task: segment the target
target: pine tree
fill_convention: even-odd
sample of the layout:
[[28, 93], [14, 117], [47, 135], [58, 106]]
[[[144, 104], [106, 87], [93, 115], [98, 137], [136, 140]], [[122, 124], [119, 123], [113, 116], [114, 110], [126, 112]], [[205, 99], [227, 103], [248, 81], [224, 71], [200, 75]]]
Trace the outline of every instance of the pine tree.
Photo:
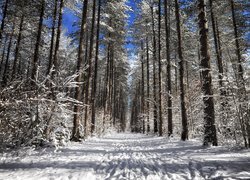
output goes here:
[[180, 87], [180, 97], [181, 109], [182, 127], [182, 132], [181, 139], [184, 141], [188, 139], [188, 124], [186, 108], [185, 96], [184, 79], [184, 62], [182, 46], [182, 41], [181, 26], [179, 8], [179, 4], [178, 0], [175, 0], [175, 5], [176, 23], [178, 39], [178, 47], [179, 65], [179, 69]]
[[[82, 12], [81, 26], [80, 33], [80, 38], [78, 50], [77, 70], [78, 75], [76, 79], [77, 82], [79, 83], [75, 90], [75, 99], [79, 101], [80, 103], [81, 99], [81, 90], [80, 83], [82, 80], [83, 61], [84, 57], [83, 50], [84, 33], [86, 32], [86, 22], [88, 6], [88, 0], [84, 0], [84, 2]], [[79, 131], [80, 125], [80, 106], [79, 104], [75, 104], [74, 107], [74, 118], [73, 123], [74, 125], [72, 135], [72, 140], [75, 141], [79, 141], [80, 137], [80, 129]]]
[[161, 0], [159, 0], [158, 5], [158, 70], [159, 92], [159, 123], [159, 136], [163, 136], [163, 125], [162, 108], [162, 78], [161, 73], [162, 73], [161, 56]]
[[168, 117], [168, 136], [172, 135], [173, 134], [172, 109], [172, 92], [171, 75], [171, 68], [170, 51], [170, 33], [169, 28], [170, 24], [169, 23], [170, 15], [169, 11], [168, 2], [167, 0], [164, 0], [164, 5], [165, 19], [165, 23], [166, 41], [166, 49], [167, 65], [166, 69], [167, 75], [167, 99]]
[[31, 79], [33, 80], [33, 84], [32, 82], [33, 85], [36, 77], [38, 65], [39, 56], [39, 52], [41, 40], [42, 34], [43, 22], [45, 10], [45, 0], [41, 0], [40, 3], [41, 3], [39, 7], [40, 7], [39, 12], [40, 10], [39, 23], [37, 32], [35, 48], [34, 52], [34, 56], [32, 62]]
[[97, 94], [96, 96], [97, 91], [97, 87], [98, 69], [99, 49], [99, 44], [100, 28], [101, 4], [101, 0], [98, 0], [98, 11], [97, 22], [96, 43], [95, 59], [94, 68], [94, 72], [92, 84], [91, 105], [92, 105], [91, 108], [91, 131], [92, 135], [95, 129], [96, 121], [96, 100]]
[[205, 10], [205, 5], [204, 0], [199, 0], [198, 3], [199, 14], [198, 17], [199, 21], [200, 39], [201, 64], [202, 82], [202, 89], [204, 93], [203, 102], [204, 100], [204, 114], [205, 130], [203, 146], [207, 146], [211, 143], [212, 145], [217, 146], [218, 145], [216, 131], [215, 124], [214, 103], [213, 93], [212, 86], [212, 79], [211, 74], [210, 57], [209, 52], [208, 37], [207, 20]]

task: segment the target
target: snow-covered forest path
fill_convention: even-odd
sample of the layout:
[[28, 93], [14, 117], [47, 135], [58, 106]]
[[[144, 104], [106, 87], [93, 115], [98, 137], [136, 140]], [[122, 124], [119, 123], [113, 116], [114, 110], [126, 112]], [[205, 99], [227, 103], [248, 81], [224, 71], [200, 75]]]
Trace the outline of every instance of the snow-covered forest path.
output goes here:
[[250, 154], [249, 150], [233, 151], [223, 147], [218, 147], [204, 148], [196, 141], [181, 142], [178, 140], [168, 140], [162, 137], [149, 136], [138, 134], [123, 133], [121, 134], [114, 134], [101, 138], [93, 138], [82, 143], [73, 143], [65, 147], [60, 148], [55, 151], [49, 149], [41, 151], [31, 151], [25, 155], [20, 152], [16, 157], [11, 157], [7, 154], [2, 154], [0, 164], [0, 180], [14, 179], [29, 180], [29, 179], [36, 180], [42, 179], [46, 180], [63, 179], [77, 179], [81, 180], [102, 179], [133, 179], [137, 180], [142, 179], [160, 180], [169, 179], [179, 180], [184, 179], [250, 179]]

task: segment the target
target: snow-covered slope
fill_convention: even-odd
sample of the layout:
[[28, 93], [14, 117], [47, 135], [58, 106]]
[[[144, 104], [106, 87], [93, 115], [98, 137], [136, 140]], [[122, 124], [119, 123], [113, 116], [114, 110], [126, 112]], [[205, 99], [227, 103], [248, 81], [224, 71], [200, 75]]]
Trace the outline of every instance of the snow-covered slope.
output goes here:
[[136, 134], [124, 133], [122, 134], [114, 134], [101, 138], [93, 138], [82, 143], [73, 143], [67, 146], [56, 150], [55, 152], [50, 150], [39, 151], [32, 151], [25, 155], [20, 154], [16, 157], [11, 157], [7, 154], [2, 154], [0, 164], [0, 180], [18, 180], [52, 180], [56, 179], [65, 180], [70, 179], [74, 180], [111, 179], [133, 179], [138, 180], [142, 179], [155, 180], [174, 179], [172, 180], [191, 179], [195, 179], [199, 180], [206, 179], [250, 179], [250, 150], [233, 151], [223, 147], [219, 147], [203, 148], [198, 141], [181, 142], [177, 140], [168, 140], [165, 138]]

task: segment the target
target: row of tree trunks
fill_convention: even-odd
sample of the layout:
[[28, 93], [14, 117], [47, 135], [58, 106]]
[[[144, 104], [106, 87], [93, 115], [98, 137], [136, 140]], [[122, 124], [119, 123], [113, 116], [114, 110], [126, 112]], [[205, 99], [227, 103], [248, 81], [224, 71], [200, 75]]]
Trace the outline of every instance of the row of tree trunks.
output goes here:
[[[15, 3], [11, 2], [11, 10], [19, 7], [23, 8], [18, 15], [14, 18], [7, 13], [8, 0], [5, 1], [6, 8], [3, 7], [2, 22], [1, 27], [3, 27], [6, 14], [11, 17], [7, 19], [20, 25], [18, 29], [10, 23], [3, 37], [5, 41], [2, 54], [1, 65], [2, 82], [6, 85], [9, 80], [13, 81], [15, 78], [19, 78], [19, 69], [28, 67], [25, 73], [26, 78], [35, 90], [37, 98], [40, 90], [38, 81], [43, 78], [43, 71], [39, 71], [39, 65], [44, 65], [45, 61], [40, 64], [41, 57], [47, 55], [41, 52], [46, 48], [48, 49], [48, 63], [45, 74], [47, 76], [45, 85], [49, 87], [48, 93], [52, 93], [51, 103], [52, 102], [51, 112], [45, 122], [45, 127], [43, 131], [45, 138], [49, 139], [51, 130], [50, 126], [53, 119], [52, 116], [56, 110], [57, 103], [56, 94], [60, 89], [57, 83], [60, 83], [59, 73], [60, 58], [62, 57], [59, 52], [60, 48], [60, 42], [62, 34], [63, 18], [63, 9], [66, 1], [62, 0], [55, 0], [52, 2], [44, 0], [40, 0], [34, 3], [34, 9], [38, 15], [34, 19], [30, 18], [26, 12], [26, 8], [33, 8], [33, 4], [27, 6], [21, 3]], [[81, 120], [85, 120], [84, 127], [84, 136], [88, 135], [89, 130], [86, 124], [90, 125], [91, 119], [91, 135], [95, 130], [95, 116], [96, 110], [97, 84], [105, 78], [100, 77], [98, 80], [98, 62], [101, 14], [101, 0], [91, 1], [92, 9], [92, 21], [87, 23], [89, 0], [84, 0], [83, 5], [77, 57], [76, 74], [78, 75], [75, 79], [77, 86], [73, 91], [75, 100], [73, 108], [74, 113], [72, 134], [71, 141], [80, 141], [82, 132], [80, 132]], [[125, 122], [127, 105], [126, 98], [126, 90], [124, 90], [125, 85], [119, 82], [119, 77], [122, 76], [117, 69], [118, 63], [115, 56], [117, 50], [112, 40], [108, 45], [107, 82], [107, 89], [104, 98], [106, 112], [114, 126], [121, 122], [121, 129], [125, 130], [126, 120]], [[34, 51], [32, 47], [25, 48], [26, 42], [24, 36], [29, 29], [29, 22], [35, 23], [39, 26], [30, 32], [35, 34]], [[20, 57], [23, 51], [33, 50], [30, 54], [32, 58], [27, 62], [22, 63], [21, 61], [25, 57]], [[51, 31], [51, 36], [49, 39], [50, 45], [49, 49], [41, 44], [47, 41], [46, 37], [49, 37], [50, 33], [46, 34], [42, 32]], [[52, 20], [51, 28], [44, 20], [48, 18]], [[36, 118], [39, 119], [39, 110], [37, 102], [36, 107]], [[13, 61], [13, 67], [12, 74], [8, 72]], [[109, 25], [116, 27], [116, 23], [112, 20]], [[83, 73], [84, 69], [85, 61], [87, 66], [86, 74]], [[98, 18], [96, 22], [97, 1], [98, 3]], [[12, 49], [15, 49], [13, 58], [12, 55]], [[2, 34], [4, 28], [1, 29], [1, 40]], [[94, 28], [97, 22], [97, 30]], [[24, 49], [21, 48], [24, 41]], [[96, 47], [94, 47], [96, 37]], [[38, 73], [41, 74], [38, 79]], [[102, 87], [99, 87], [100, 92]], [[34, 45], [32, 41], [31, 46]], [[114, 34], [110, 33], [110, 36]], [[94, 63], [91, 61], [94, 59]]]

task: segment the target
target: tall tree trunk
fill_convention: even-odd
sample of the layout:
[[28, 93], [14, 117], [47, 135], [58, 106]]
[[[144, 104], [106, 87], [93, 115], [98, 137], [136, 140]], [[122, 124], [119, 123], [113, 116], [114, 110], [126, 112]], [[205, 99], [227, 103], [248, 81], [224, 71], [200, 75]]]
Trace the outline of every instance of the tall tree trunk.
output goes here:
[[142, 119], [143, 123], [142, 127], [143, 125], [142, 131], [143, 129], [143, 133], [145, 133], [145, 119], [144, 115], [145, 103], [144, 88], [144, 57], [143, 52], [144, 54], [144, 48], [143, 41], [141, 41], [141, 83], [142, 81], [141, 86], [141, 99], [142, 103], [141, 101], [142, 105], [141, 107]]
[[[87, 23], [86, 28], [86, 30], [84, 38], [85, 38], [85, 44], [84, 59], [84, 65], [82, 65], [86, 68], [88, 67], [88, 63], [89, 47], [89, 33], [90, 35], [89, 31], [89, 27]], [[83, 88], [82, 93], [82, 100], [84, 103], [84, 100], [86, 92], [86, 87], [85, 89], [86, 85], [87, 77], [86, 69], [84, 70], [82, 87]]]
[[[105, 129], [106, 117], [108, 109], [108, 100], [109, 88], [110, 66], [110, 52], [111, 46], [110, 42], [108, 42], [107, 49], [107, 61], [105, 73], [104, 87], [103, 96], [103, 108], [104, 112], [102, 113], [104, 113], [103, 118], [103, 126]], [[108, 36], [110, 39], [110, 32]]]
[[[52, 60], [53, 68], [54, 66], [54, 71], [52, 71], [52, 79], [54, 79], [58, 72], [59, 67], [58, 58], [58, 54], [60, 43], [62, 20], [62, 13], [64, 5], [64, 0], [61, 0], [60, 3], [59, 16], [58, 21], [57, 32], [56, 43], [55, 47], [54, 58], [50, 59]], [[48, 119], [45, 131], [46, 138], [50, 137], [49, 136], [50, 130], [50, 125], [53, 119], [53, 112]], [[55, 93], [54, 93], [57, 87], [51, 87], [52, 94], [52, 98], [55, 102], [56, 101], [56, 97]], [[53, 104], [52, 111], [54, 111], [55, 107]], [[53, 44], [51, 44], [52, 51], [53, 53]], [[50, 69], [52, 68], [49, 68], [47, 72], [48, 73], [50, 73]], [[50, 40], [52, 41], [55, 39], [53, 38]], [[56, 3], [56, 8], [57, 6], [57, 1]], [[56, 19], [56, 15], [55, 13], [55, 17]], [[53, 54], [52, 52], [51, 56]], [[55, 28], [54, 26], [53, 28]], [[50, 61], [49, 63], [51, 63]]]
[[157, 107], [157, 103], [156, 86], [156, 63], [157, 59], [156, 46], [156, 34], [155, 30], [154, 15], [153, 4], [151, 7], [151, 15], [152, 23], [153, 39], [153, 89], [154, 105], [154, 112], [153, 110], [154, 116], [154, 133], [157, 133], [158, 131], [158, 120]]
[[176, 49], [175, 50], [175, 59], [174, 57], [175, 61], [175, 68], [174, 66], [175, 74], [175, 94], [177, 97], [178, 93], [178, 89], [179, 91], [178, 84], [178, 68], [177, 63], [178, 65], [177, 53], [178, 53]]
[[112, 77], [112, 99], [111, 103], [112, 101], [111, 106], [112, 106], [112, 110], [111, 114], [112, 112], [113, 127], [116, 128], [115, 126], [116, 124], [115, 109], [116, 99], [117, 101], [116, 93], [117, 95], [116, 90], [117, 86], [115, 85], [117, 84], [116, 81], [117, 75], [116, 77], [117, 72], [115, 71], [114, 64], [114, 57], [113, 60], [113, 65], [112, 70], [113, 68], [112, 72], [113, 70]]
[[113, 77], [114, 75], [114, 45], [112, 42], [111, 50], [110, 65], [109, 86], [109, 93], [108, 97], [109, 101], [108, 103], [109, 109], [108, 113], [109, 111], [110, 121], [110, 125], [112, 125], [112, 123], [114, 120], [112, 115], [113, 107], [113, 99], [114, 95], [113, 97], [114, 85]]
[[[78, 54], [77, 69], [78, 77], [77, 75], [76, 82], [79, 83], [80, 83], [82, 80], [82, 69], [84, 57], [83, 48], [84, 34], [86, 30], [86, 23], [88, 4], [88, 0], [84, 0], [83, 8], [82, 13], [81, 27], [80, 34], [80, 38], [78, 50]], [[80, 106], [77, 104], [75, 104], [74, 107], [74, 118], [73, 123], [72, 140], [75, 141], [79, 141], [80, 135], [79, 126], [80, 128]], [[81, 101], [81, 88], [80, 84], [78, 84], [78, 85], [75, 90], [75, 99], [79, 101]]]
[[215, 123], [214, 101], [213, 95], [212, 84], [211, 70], [210, 61], [209, 49], [208, 40], [208, 28], [204, 0], [198, 0], [198, 7], [199, 13], [198, 17], [199, 21], [200, 37], [200, 42], [201, 48], [200, 46], [201, 58], [201, 62], [202, 84], [202, 89], [204, 93], [204, 97], [203, 99], [205, 107], [204, 108], [204, 113], [205, 129], [204, 140], [203, 145], [206, 146], [210, 144], [210, 143], [215, 146], [218, 146], [217, 139]]
[[[92, 62], [93, 50], [94, 40], [95, 26], [96, 8], [96, 0], [93, 1], [92, 16], [91, 28], [90, 37], [90, 44], [88, 60], [88, 65], [87, 80], [85, 88], [86, 89], [85, 98], [85, 104], [88, 105], [91, 99], [89, 97], [90, 88], [92, 73]], [[88, 112], [89, 108], [87, 105], [85, 108], [85, 115], [84, 120], [86, 125], [89, 118], [88, 116], [89, 114]], [[85, 136], [87, 136], [87, 127], [85, 127]]]
[[162, 108], [162, 78], [161, 73], [162, 69], [161, 60], [161, 0], [159, 0], [158, 5], [158, 79], [159, 83], [158, 81], [159, 87], [158, 91], [159, 93], [159, 136], [163, 136], [163, 125]]
[[170, 14], [168, 8], [168, 0], [164, 0], [164, 6], [165, 18], [165, 22], [166, 40], [166, 47], [167, 65], [167, 99], [168, 117], [168, 136], [170, 136], [173, 134], [172, 109], [172, 92], [171, 75], [171, 67], [170, 50], [170, 37], [169, 24], [170, 26], [169, 18]]
[[178, 49], [179, 63], [179, 67], [180, 91], [181, 112], [182, 122], [182, 133], [181, 138], [184, 142], [187, 138], [188, 140], [188, 127], [186, 107], [185, 96], [184, 77], [184, 61], [182, 47], [182, 39], [181, 28], [180, 19], [179, 4], [178, 0], [175, 0], [175, 7], [176, 21], [178, 40]]
[[225, 99], [226, 93], [226, 91], [224, 86], [223, 85], [223, 80], [224, 74], [222, 58], [220, 42], [219, 32], [218, 28], [219, 29], [214, 12], [214, 8], [213, 4], [214, 0], [209, 0], [210, 8], [210, 13], [212, 25], [214, 44], [216, 55], [218, 71], [219, 71], [218, 77], [219, 81], [220, 97], [220, 112], [221, 110], [220, 116], [220, 120], [223, 124], [223, 126], [226, 126], [227, 124], [227, 117], [225, 116], [225, 112], [227, 104], [226, 97]]
[[218, 45], [219, 55], [222, 59], [222, 51], [221, 46], [220, 33], [218, 24], [217, 17], [215, 20], [216, 34]]
[[[243, 73], [243, 68], [241, 62], [242, 64], [242, 59], [240, 50], [239, 39], [238, 31], [236, 22], [235, 9], [234, 4], [234, 0], [230, 0], [231, 4], [232, 17], [234, 30], [234, 34], [236, 50], [237, 60], [238, 61], [237, 64], [238, 77], [237, 78], [241, 81], [243, 81], [240, 83], [244, 83]], [[244, 87], [244, 84], [243, 85]]]
[[55, 0], [54, 5], [55, 8], [54, 9], [53, 17], [52, 28], [51, 40], [49, 41], [51, 41], [50, 46], [49, 61], [49, 63], [47, 71], [47, 75], [49, 75], [50, 72], [52, 67], [53, 61], [53, 56], [54, 44], [55, 32], [56, 20], [57, 18], [58, 0]]
[[[38, 65], [39, 53], [41, 39], [43, 23], [44, 16], [45, 10], [45, 0], [41, 0], [41, 7], [40, 11], [39, 24], [37, 32], [36, 42], [35, 46], [34, 57], [32, 63], [31, 78], [34, 82], [36, 77]], [[35, 82], [31, 83], [34, 84], [34, 83]]]
[[97, 84], [98, 72], [98, 68], [99, 50], [99, 43], [100, 29], [100, 25], [101, 7], [101, 0], [98, 0], [98, 11], [97, 24], [96, 41], [95, 57], [94, 70], [94, 74], [92, 84], [92, 93], [91, 98], [92, 102], [91, 104], [92, 108], [91, 109], [92, 111], [91, 116], [92, 114], [91, 121], [91, 134], [92, 132], [92, 135], [95, 130], [95, 126], [96, 122], [95, 118], [96, 112], [96, 100]]
[[146, 61], [147, 65], [147, 133], [151, 132], [150, 131], [149, 117], [150, 115], [150, 106], [149, 102], [150, 94], [150, 86], [149, 82], [150, 80], [149, 61], [149, 48], [148, 35], [146, 38], [146, 54], [147, 58], [146, 56], [147, 63]]
[[7, 44], [9, 37], [10, 36], [6, 36], [5, 38], [4, 45], [1, 58], [0, 69], [0, 76], [2, 73], [2, 67], [4, 60], [5, 56], [5, 52], [7, 47], [8, 42]]
[[11, 79], [13, 80], [15, 78], [17, 67], [19, 52], [21, 39], [22, 37], [23, 27], [24, 19], [24, 15], [22, 15], [21, 18], [19, 28], [19, 32], [17, 42], [15, 51], [14, 60], [12, 75]]
[[[213, 0], [209, 0], [210, 8], [210, 13], [211, 17], [212, 25], [214, 40], [215, 50], [216, 52], [217, 64], [219, 72], [219, 77], [218, 75], [219, 79], [220, 91], [221, 96], [225, 96], [226, 94], [225, 90], [223, 88], [223, 73], [224, 75], [223, 68], [222, 58], [221, 56], [220, 49], [218, 43], [219, 43], [218, 40], [217, 36], [216, 27], [215, 18], [213, 8]], [[223, 104], [222, 105], [223, 107]]]
[[57, 34], [56, 42], [55, 47], [54, 57], [53, 64], [55, 69], [56, 70], [52, 72], [54, 73], [52, 73], [54, 77], [58, 72], [59, 68], [58, 55], [58, 53], [60, 45], [61, 32], [62, 26], [63, 11], [64, 5], [64, 0], [60, 0], [59, 18], [58, 19]]
[[5, 25], [5, 20], [7, 13], [8, 6], [9, 0], [6, 0], [5, 3], [3, 10], [3, 14], [2, 19], [0, 31], [0, 45], [2, 41], [2, 36]]

